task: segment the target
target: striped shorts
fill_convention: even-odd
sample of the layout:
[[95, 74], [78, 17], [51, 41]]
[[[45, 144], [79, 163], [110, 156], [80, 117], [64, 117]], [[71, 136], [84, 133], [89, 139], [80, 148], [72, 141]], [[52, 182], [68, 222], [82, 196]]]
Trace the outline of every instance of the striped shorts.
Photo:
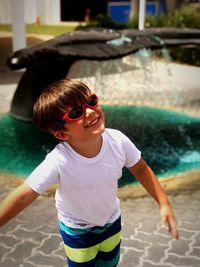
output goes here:
[[120, 255], [121, 229], [121, 217], [113, 223], [107, 224], [102, 227], [95, 227], [84, 229], [77, 229], [69, 227], [65, 225], [61, 222], [59, 223], [61, 235], [64, 242], [64, 247], [67, 257], [67, 262], [69, 267], [113, 267], [117, 265], [119, 261]]

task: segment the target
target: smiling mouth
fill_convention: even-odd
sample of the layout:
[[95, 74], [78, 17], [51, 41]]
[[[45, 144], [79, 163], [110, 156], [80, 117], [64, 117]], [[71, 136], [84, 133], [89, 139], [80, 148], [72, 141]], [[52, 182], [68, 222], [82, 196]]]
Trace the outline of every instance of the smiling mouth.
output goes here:
[[89, 127], [93, 126], [98, 123], [99, 119], [99, 117], [98, 117], [85, 126], [85, 128], [89, 128]]

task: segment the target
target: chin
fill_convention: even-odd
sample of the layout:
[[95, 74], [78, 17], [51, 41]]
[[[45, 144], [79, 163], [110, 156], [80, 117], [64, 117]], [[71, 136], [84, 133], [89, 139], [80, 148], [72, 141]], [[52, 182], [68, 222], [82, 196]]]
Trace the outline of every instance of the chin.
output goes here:
[[100, 134], [99, 135], [103, 133], [105, 130], [105, 126], [103, 122], [98, 128], [94, 130], [95, 135], [96, 134]]

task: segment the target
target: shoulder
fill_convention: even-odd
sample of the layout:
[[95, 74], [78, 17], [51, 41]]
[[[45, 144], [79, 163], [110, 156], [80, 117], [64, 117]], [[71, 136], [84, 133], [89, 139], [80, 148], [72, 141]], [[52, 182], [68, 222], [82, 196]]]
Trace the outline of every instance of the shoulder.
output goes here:
[[53, 149], [49, 152], [46, 154], [45, 158], [42, 163], [43, 163], [43, 165], [49, 164], [48, 165], [50, 166], [48, 167], [53, 167], [54, 165], [54, 167], [60, 162], [62, 158], [65, 158], [64, 154], [66, 153], [65, 150], [66, 150], [64, 146], [64, 144], [60, 143], [56, 145], [54, 149]]
[[106, 128], [105, 132], [105, 136], [110, 140], [117, 141], [115, 142], [121, 143], [127, 138], [126, 135], [119, 130], [108, 128]]
[[136, 149], [136, 147], [132, 140], [127, 136], [119, 130], [106, 128], [105, 133], [106, 138], [107, 138], [110, 143], [114, 143], [118, 145], [125, 151], [129, 150], [130, 149]]
[[70, 157], [70, 151], [68, 151], [68, 148], [65, 142], [60, 142], [60, 143], [56, 145], [56, 146], [51, 152], [47, 154], [45, 159], [46, 163], [48, 163], [53, 168], [55, 168], [59, 170], [62, 166], [66, 166], [68, 164]]
[[111, 138], [115, 139], [118, 138], [116, 139], [120, 138], [123, 138], [124, 136], [124, 135], [121, 131], [116, 129], [106, 128], [105, 131], [105, 135]]

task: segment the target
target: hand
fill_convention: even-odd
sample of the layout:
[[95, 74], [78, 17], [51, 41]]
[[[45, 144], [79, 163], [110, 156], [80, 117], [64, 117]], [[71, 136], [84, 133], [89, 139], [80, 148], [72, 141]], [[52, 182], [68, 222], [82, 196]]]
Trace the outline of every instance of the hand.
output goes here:
[[177, 240], [179, 239], [179, 235], [178, 233], [177, 226], [176, 222], [175, 217], [170, 206], [171, 205], [168, 205], [161, 207], [160, 211], [161, 217], [161, 219], [162, 223], [168, 227], [168, 231], [171, 233], [173, 238]]

